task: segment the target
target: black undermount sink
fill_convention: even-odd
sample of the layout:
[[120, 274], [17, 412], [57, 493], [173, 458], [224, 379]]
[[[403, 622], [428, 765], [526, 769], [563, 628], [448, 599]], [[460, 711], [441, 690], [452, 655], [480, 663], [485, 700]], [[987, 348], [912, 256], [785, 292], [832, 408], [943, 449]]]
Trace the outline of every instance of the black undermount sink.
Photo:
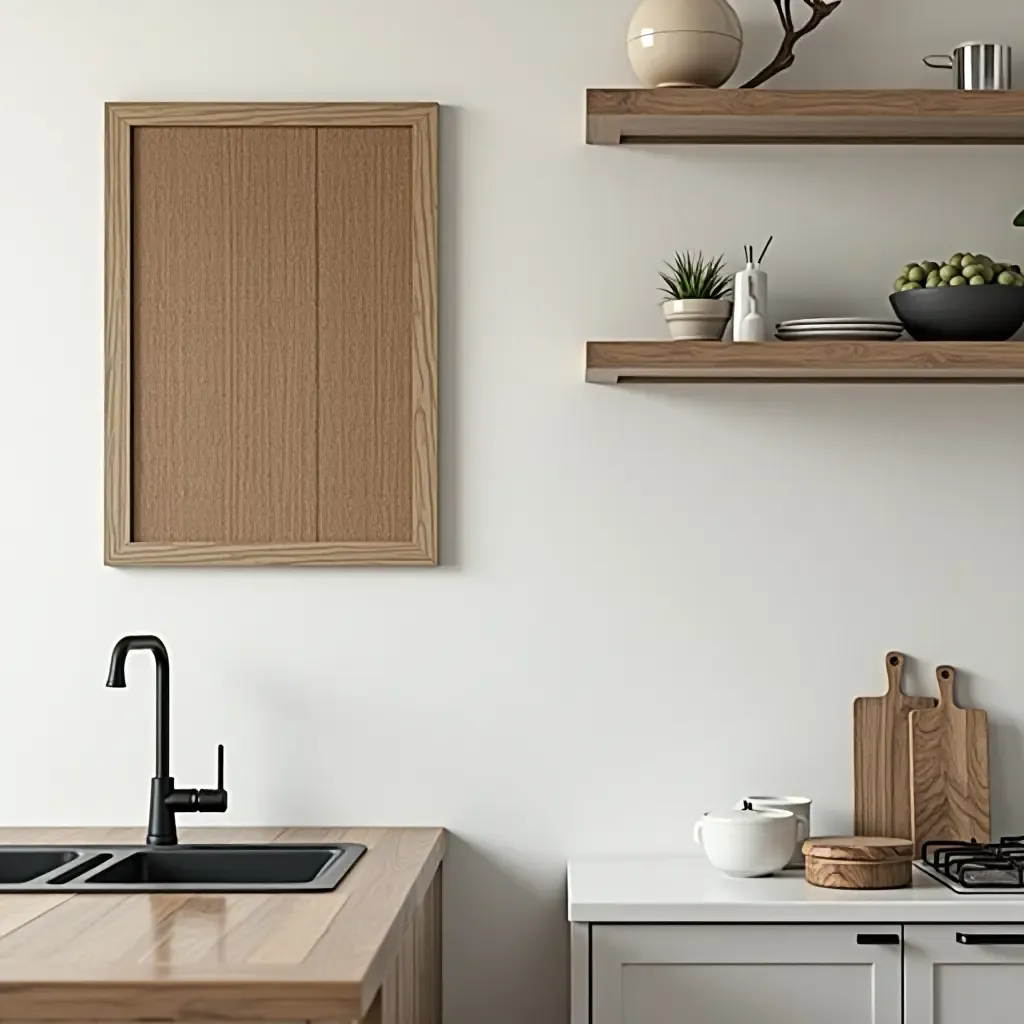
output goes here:
[[0, 847], [0, 892], [254, 892], [329, 891], [336, 887], [367, 848], [357, 844], [182, 845], [134, 847], [97, 846], [57, 847]]
[[26, 848], [0, 847], [0, 885], [8, 885], [25, 883], [71, 863], [79, 857], [75, 850], [39, 848]]

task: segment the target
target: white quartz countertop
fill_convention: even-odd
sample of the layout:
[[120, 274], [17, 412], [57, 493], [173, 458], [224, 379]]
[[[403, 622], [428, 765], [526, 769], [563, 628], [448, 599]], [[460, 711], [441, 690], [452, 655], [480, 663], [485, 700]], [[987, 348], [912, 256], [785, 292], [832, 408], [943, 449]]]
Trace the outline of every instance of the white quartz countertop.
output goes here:
[[568, 914], [570, 921], [590, 923], [950, 923], [1024, 923], [1024, 895], [959, 895], [915, 868], [913, 887], [893, 890], [849, 891], [819, 888], [808, 884], [799, 870], [761, 879], [734, 879], [721, 874], [700, 856], [575, 857], [568, 864]]

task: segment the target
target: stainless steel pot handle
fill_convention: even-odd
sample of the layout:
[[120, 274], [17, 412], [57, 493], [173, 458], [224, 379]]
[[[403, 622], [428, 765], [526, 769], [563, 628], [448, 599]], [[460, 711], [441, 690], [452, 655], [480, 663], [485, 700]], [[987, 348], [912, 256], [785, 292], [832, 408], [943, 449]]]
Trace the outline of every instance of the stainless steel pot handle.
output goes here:
[[[945, 70], [952, 70], [954, 65], [953, 58], [949, 55], [928, 55], [922, 59], [924, 64], [929, 68]], [[942, 61], [947, 63], [930, 63], [933, 61]]]

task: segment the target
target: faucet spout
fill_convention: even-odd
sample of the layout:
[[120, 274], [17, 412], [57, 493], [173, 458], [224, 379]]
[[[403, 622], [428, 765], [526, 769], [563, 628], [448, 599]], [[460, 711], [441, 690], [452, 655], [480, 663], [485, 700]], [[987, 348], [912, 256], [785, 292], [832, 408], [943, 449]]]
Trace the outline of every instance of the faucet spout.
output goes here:
[[137, 650], [147, 650], [152, 652], [156, 665], [156, 754], [155, 777], [162, 779], [170, 777], [170, 673], [168, 652], [161, 639], [152, 635], [123, 636], [115, 645], [112, 651], [106, 686], [114, 688], [126, 688], [125, 665], [128, 653]]

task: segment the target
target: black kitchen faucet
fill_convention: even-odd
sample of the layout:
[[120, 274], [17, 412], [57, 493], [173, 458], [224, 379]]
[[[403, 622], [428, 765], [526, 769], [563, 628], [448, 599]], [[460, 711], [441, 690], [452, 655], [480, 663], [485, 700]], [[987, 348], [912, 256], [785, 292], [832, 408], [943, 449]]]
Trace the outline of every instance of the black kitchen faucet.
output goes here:
[[156, 662], [156, 773], [152, 780], [147, 845], [173, 845], [177, 843], [177, 835], [175, 814], [181, 812], [225, 812], [229, 797], [224, 787], [224, 745], [218, 745], [218, 780], [216, 789], [176, 789], [170, 771], [170, 673], [168, 652], [163, 642], [155, 635], [124, 636], [113, 648], [106, 686], [116, 688], [126, 688], [124, 668], [128, 652], [135, 650], [150, 650]]

